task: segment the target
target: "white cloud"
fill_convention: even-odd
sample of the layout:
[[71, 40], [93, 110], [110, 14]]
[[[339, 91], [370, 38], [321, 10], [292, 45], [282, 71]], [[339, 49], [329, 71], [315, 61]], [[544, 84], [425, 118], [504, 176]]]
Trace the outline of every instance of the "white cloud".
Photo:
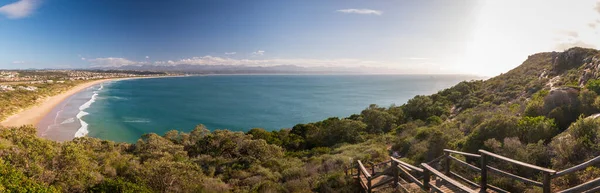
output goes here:
[[149, 59], [149, 56], [145, 56], [146, 59]]
[[234, 55], [237, 53], [235, 52], [225, 52], [225, 55]]
[[372, 15], [382, 15], [383, 13], [382, 11], [369, 9], [343, 9], [335, 11], [338, 12], [351, 14], [355, 14]]
[[410, 57], [406, 59], [413, 60], [429, 60], [429, 58], [419, 57]]
[[118, 67], [129, 66], [152, 65], [170, 67], [168, 66], [188, 65], [208, 66], [206, 65], [232, 66], [265, 67], [292, 65], [300, 67], [315, 68], [351, 69], [352, 68], [366, 70], [363, 72], [380, 73], [422, 73], [424, 74], [431, 73], [431, 68], [443, 68], [443, 66], [431, 62], [415, 64], [415, 66], [408, 66], [392, 61], [381, 61], [358, 59], [348, 58], [326, 59], [289, 58], [255, 59], [257, 58], [236, 59], [224, 57], [219, 57], [207, 55], [207, 56], [187, 58], [175, 60], [156, 61], [152, 62], [133, 61], [123, 58], [106, 58], [88, 59], [93, 67]]
[[184, 64], [195, 65], [233, 65], [256, 66], [261, 66], [266, 67], [266, 66], [289, 65], [295, 65], [305, 67], [359, 67], [363, 66], [368, 67], [388, 67], [391, 65], [385, 62], [354, 59], [265, 59], [261, 60], [255, 59], [237, 59], [207, 56], [176, 60], [160, 61], [153, 62], [157, 65], [180, 65]]
[[19, 0], [19, 1], [9, 4], [0, 7], [0, 14], [3, 14], [12, 19], [17, 19], [26, 17], [32, 14], [39, 6], [41, 2], [41, 0]]
[[580, 40], [575, 40], [577, 41], [573, 41], [559, 42], [556, 46], [556, 50], [561, 51], [563, 51], [573, 47], [577, 47], [592, 48], [596, 48], [596, 46], [592, 44], [588, 43], [585, 42]]
[[588, 23], [588, 26], [593, 29], [595, 29], [597, 25], [596, 23], [592, 22], [593, 23]]
[[129, 65], [139, 65], [148, 64], [148, 62], [141, 62], [133, 61], [123, 58], [119, 58], [109, 57], [107, 58], [100, 58], [90, 59], [86, 60], [89, 61], [93, 67], [117, 67]]
[[85, 57], [81, 57], [81, 60], [85, 61], [87, 59]]
[[557, 34], [565, 36], [574, 38], [578, 38], [579, 37], [579, 33], [575, 31], [567, 30], [561, 30], [557, 32]]
[[16, 64], [23, 64], [26, 62], [24, 61], [14, 61], [11, 63]]
[[252, 53], [253, 56], [263, 56], [265, 53], [266, 52], [262, 50], [258, 50], [258, 51]]

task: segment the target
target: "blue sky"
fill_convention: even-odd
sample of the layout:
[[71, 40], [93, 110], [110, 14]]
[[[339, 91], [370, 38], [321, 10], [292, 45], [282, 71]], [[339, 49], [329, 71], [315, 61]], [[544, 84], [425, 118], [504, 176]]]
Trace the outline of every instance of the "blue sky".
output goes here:
[[[305, 66], [379, 67], [395, 69], [405, 73], [469, 73], [487, 75], [497, 74], [517, 65], [532, 52], [558, 50], [574, 45], [597, 48], [599, 42], [594, 42], [596, 27], [591, 26], [600, 16], [600, 3], [595, 0], [583, 0], [581, 5], [562, 1], [542, 1], [553, 9], [586, 13], [575, 14], [581, 22], [580, 26], [549, 24], [532, 25], [520, 24], [518, 20], [533, 22], [541, 20], [539, 15], [551, 17], [551, 11], [533, 13], [527, 3], [505, 1], [461, 0], [454, 1], [436, 0], [405, 1], [401, 0], [270, 0], [177, 0], [169, 1], [147, 0], [0, 0], [0, 68], [83, 68], [93, 66], [114, 66], [147, 64], [164, 65], [189, 64], [204, 65], [211, 64], [264, 66], [286, 64]], [[485, 57], [497, 57], [501, 55], [485, 55], [489, 52], [511, 57], [500, 64], [480, 64]], [[531, 31], [550, 34], [542, 38]], [[539, 6], [537, 0], [532, 0], [530, 6]], [[506, 52], [512, 47], [519, 51]], [[516, 3], [524, 9], [513, 8]], [[512, 16], [506, 16], [507, 11], [513, 12]]]

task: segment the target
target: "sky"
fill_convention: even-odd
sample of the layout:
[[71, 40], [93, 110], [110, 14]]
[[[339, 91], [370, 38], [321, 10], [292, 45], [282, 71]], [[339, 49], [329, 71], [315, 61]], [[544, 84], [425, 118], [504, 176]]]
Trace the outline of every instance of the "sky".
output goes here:
[[194, 0], [101, 0], [0, 0], [0, 69], [117, 67], [127, 65], [173, 65], [182, 64], [205, 65], [239, 65], [258, 66], [295, 65], [307, 67], [367, 67], [389, 69], [395, 72], [411, 74], [470, 74], [492, 76], [505, 72], [519, 65], [530, 55], [538, 52], [561, 51], [574, 46], [600, 49], [600, 0], [421, 0], [417, 1], [399, 0]]

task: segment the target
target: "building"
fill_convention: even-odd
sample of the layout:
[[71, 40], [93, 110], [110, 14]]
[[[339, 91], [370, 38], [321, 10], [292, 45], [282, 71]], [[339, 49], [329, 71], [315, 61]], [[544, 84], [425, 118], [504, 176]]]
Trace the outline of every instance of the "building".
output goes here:
[[15, 90], [12, 86], [6, 85], [0, 85], [0, 91], [11, 91]]

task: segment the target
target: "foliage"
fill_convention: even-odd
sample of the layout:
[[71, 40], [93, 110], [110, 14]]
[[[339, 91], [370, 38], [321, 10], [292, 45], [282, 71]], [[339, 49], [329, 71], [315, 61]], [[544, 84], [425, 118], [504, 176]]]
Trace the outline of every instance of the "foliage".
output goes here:
[[590, 158], [600, 153], [600, 135], [600, 120], [596, 119], [580, 117], [576, 122], [572, 124], [570, 128], [553, 139], [550, 145], [556, 155], [556, 156], [553, 160], [555, 166], [559, 167], [577, 164], [582, 161]]
[[24, 193], [33, 192], [60, 192], [55, 188], [44, 184], [31, 179], [21, 172], [12, 167], [4, 161], [0, 159], [0, 192], [20, 192]]
[[519, 120], [517, 124], [518, 136], [521, 141], [526, 144], [529, 143], [536, 143], [539, 141], [547, 142], [554, 136], [558, 133], [558, 129], [556, 125], [553, 120], [542, 116], [538, 116], [536, 117], [523, 117]]
[[585, 86], [588, 89], [596, 93], [596, 94], [600, 94], [600, 79], [592, 79], [594, 80], [589, 80]]
[[65, 91], [73, 87], [81, 82], [75, 81], [68, 81], [61, 84], [31, 84], [25, 85], [23, 84], [13, 85], [14, 87], [23, 86], [33, 86], [39, 88], [35, 91], [30, 91], [19, 89], [12, 91], [8, 91], [4, 92], [0, 91], [0, 121], [8, 117], [8, 116], [28, 107], [34, 105], [42, 100], [46, 97], [52, 96]]

